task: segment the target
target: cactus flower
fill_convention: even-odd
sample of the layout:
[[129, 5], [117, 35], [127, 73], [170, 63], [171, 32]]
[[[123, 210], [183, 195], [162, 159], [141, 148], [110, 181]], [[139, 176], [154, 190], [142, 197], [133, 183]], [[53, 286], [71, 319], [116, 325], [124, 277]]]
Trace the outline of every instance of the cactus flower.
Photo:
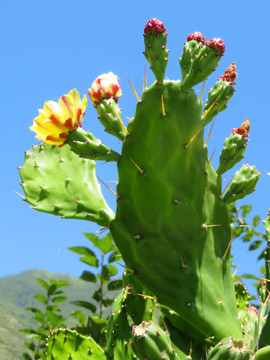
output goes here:
[[73, 131], [81, 125], [87, 104], [87, 99], [85, 94], [81, 102], [77, 89], [73, 89], [66, 95], [59, 98], [58, 102], [50, 101], [45, 102], [43, 109], [39, 111], [39, 115], [34, 119], [33, 124], [29, 129], [37, 133], [36, 138], [48, 144], [61, 146], [65, 144], [67, 140], [69, 132]]
[[117, 102], [122, 93], [119, 84], [119, 78], [111, 72], [100, 75], [96, 78], [92, 84], [92, 85], [88, 92], [90, 98], [95, 108], [96, 108], [103, 99], [108, 99], [112, 98]]
[[165, 26], [164, 25], [161, 21], [155, 18], [149, 20], [146, 25], [144, 29], [144, 36], [146, 36], [150, 34], [157, 35], [162, 32], [166, 34], [164, 35], [167, 35]]

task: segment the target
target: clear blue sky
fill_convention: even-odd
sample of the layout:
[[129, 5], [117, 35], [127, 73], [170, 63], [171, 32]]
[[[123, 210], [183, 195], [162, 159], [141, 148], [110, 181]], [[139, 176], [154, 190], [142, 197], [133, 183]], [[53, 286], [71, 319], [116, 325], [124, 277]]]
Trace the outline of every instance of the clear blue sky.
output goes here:
[[[270, 205], [270, 177], [265, 174], [270, 171], [269, 150], [269, 63], [270, 53], [268, 44], [269, 28], [269, 2], [205, 1], [122, 1], [58, 0], [36, 1], [30, 0], [20, 1], [11, 0], [0, 2], [0, 18], [1, 120], [2, 129], [1, 164], [1, 200], [0, 277], [35, 268], [42, 268], [55, 272], [65, 272], [78, 277], [86, 267], [78, 261], [78, 257], [67, 250], [68, 246], [89, 245], [81, 232], [95, 232], [100, 228], [90, 222], [70, 220], [65, 220], [32, 210], [12, 190], [22, 192], [17, 167], [23, 164], [24, 152], [37, 142], [29, 128], [45, 100], [55, 100], [76, 86], [82, 96], [86, 93], [95, 77], [105, 72], [112, 71], [119, 76], [123, 94], [119, 102], [123, 112], [123, 118], [133, 116], [136, 102], [125, 75], [127, 73], [139, 94], [141, 91], [145, 60], [143, 54], [143, 29], [149, 18], [156, 17], [164, 22], [168, 33], [169, 61], [166, 74], [171, 79], [180, 78], [180, 68], [178, 62], [186, 36], [191, 32], [201, 31], [207, 39], [222, 37], [227, 47], [219, 67], [207, 82], [207, 88], [212, 87], [216, 80], [232, 62], [236, 62], [238, 75], [237, 90], [226, 111], [218, 116], [209, 145], [212, 150], [217, 147], [213, 163], [216, 167], [224, 138], [248, 116], [251, 121], [250, 142], [243, 162], [256, 165], [262, 175], [255, 193], [243, 201], [254, 205], [254, 212], [264, 217]], [[89, 129], [109, 146], [120, 152], [120, 145], [117, 139], [105, 133], [98, 121], [95, 110], [89, 102], [84, 121], [84, 129]], [[236, 247], [236, 262], [241, 265], [240, 273], [253, 269], [258, 273], [258, 266], [244, 248]], [[98, 175], [104, 180], [118, 180], [114, 164], [98, 164]], [[104, 193], [111, 207], [115, 210], [115, 198], [103, 187]], [[155, 80], [149, 70], [148, 75], [149, 82]], [[226, 174], [228, 181], [232, 174]]]

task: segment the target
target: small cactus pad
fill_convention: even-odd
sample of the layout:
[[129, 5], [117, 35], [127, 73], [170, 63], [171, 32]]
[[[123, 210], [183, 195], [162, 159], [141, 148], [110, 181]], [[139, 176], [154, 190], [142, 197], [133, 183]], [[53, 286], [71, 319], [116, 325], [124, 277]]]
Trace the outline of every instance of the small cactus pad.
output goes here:
[[254, 360], [269, 360], [270, 358], [270, 346], [266, 346], [262, 348], [255, 353]]
[[247, 195], [252, 193], [255, 189], [255, 187], [259, 179], [260, 174], [257, 169], [253, 166], [246, 164], [241, 167], [239, 171], [236, 172], [230, 185], [223, 198], [223, 201], [227, 204], [231, 203], [235, 201], [243, 198]]
[[178, 355], [173, 347], [168, 333], [165, 332], [158, 326], [151, 321], [148, 322], [144, 321], [139, 325], [133, 327], [133, 338], [132, 347], [135, 353], [140, 360], [146, 359], [157, 360], [165, 359], [168, 360], [174, 360], [179, 359]]
[[67, 141], [71, 148], [73, 152], [79, 155], [80, 157], [94, 160], [115, 161], [119, 159], [120, 155], [116, 152], [112, 150], [102, 143], [101, 140], [97, 139], [92, 133], [84, 131], [81, 127], [69, 133]]
[[242, 136], [238, 134], [232, 134], [227, 138], [225, 139], [224, 144], [222, 150], [220, 154], [220, 161], [217, 169], [216, 172], [220, 175], [224, 174], [224, 173], [232, 168], [239, 162], [243, 159], [243, 155], [245, 151], [247, 144], [247, 140]]
[[144, 30], [144, 34], [145, 50], [144, 54], [146, 58], [149, 62], [152, 70], [156, 78], [158, 83], [162, 83], [164, 79], [168, 58], [168, 50], [166, 49], [167, 37], [166, 29], [162, 22], [157, 19], [153, 18], [146, 25]]
[[225, 110], [227, 106], [228, 101], [233, 95], [235, 90], [232, 85], [235, 84], [233, 75], [231, 73], [233, 72], [229, 70], [233, 65], [235, 68], [234, 62], [229, 68], [225, 70], [225, 75], [220, 77], [212, 89], [209, 90], [208, 98], [205, 105], [204, 110], [203, 116], [204, 126], [211, 122], [214, 117], [219, 113]]
[[115, 101], [114, 99], [103, 99], [99, 104], [97, 107], [97, 111], [99, 115], [99, 119], [101, 123], [105, 128], [105, 131], [110, 134], [116, 136], [119, 140], [124, 140], [126, 136], [126, 132], [123, 126], [123, 124], [121, 118], [121, 110], [119, 106]]
[[36, 210], [61, 216], [65, 218], [91, 220], [102, 226], [109, 226], [114, 216], [113, 211], [110, 209], [102, 195], [100, 186], [97, 180], [95, 172], [95, 162], [87, 159], [82, 159], [72, 152], [68, 146], [59, 147], [46, 144], [42, 144], [31, 148], [25, 155], [24, 165], [20, 169], [20, 175], [22, 179], [22, 187], [26, 196], [25, 200], [32, 205]]
[[247, 347], [241, 339], [240, 340], [236, 340], [232, 337], [231, 337], [224, 339], [219, 343], [211, 350], [210, 351], [208, 355], [207, 360], [249, 360], [252, 354], [252, 353]]
[[[225, 45], [221, 39], [213, 39], [204, 44], [200, 41], [192, 39], [186, 42], [184, 48], [182, 56], [180, 60], [180, 64], [182, 71], [182, 77], [183, 81], [182, 86], [182, 90], [186, 91], [191, 89], [195, 85], [205, 80], [216, 68], [220, 59], [223, 54], [225, 50]], [[186, 53], [190, 52], [190, 54]]]
[[47, 351], [46, 360], [106, 360], [106, 356], [102, 348], [95, 342], [93, 338], [84, 336], [79, 334], [76, 330], [72, 330], [59, 328], [52, 331], [48, 337], [47, 342]]

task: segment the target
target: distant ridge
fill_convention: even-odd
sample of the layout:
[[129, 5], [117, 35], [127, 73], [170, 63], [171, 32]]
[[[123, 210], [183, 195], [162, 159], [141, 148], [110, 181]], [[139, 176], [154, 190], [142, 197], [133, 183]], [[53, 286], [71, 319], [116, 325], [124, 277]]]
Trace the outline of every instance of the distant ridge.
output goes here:
[[[31, 319], [32, 315], [23, 309], [26, 307], [40, 307], [40, 302], [31, 298], [38, 293], [45, 293], [45, 291], [36, 280], [36, 278], [41, 278], [48, 282], [51, 279], [68, 281], [72, 286], [62, 288], [70, 301], [75, 300], [90, 300], [91, 296], [96, 288], [95, 284], [89, 283], [75, 277], [65, 274], [55, 274], [45, 270], [37, 269], [23, 272], [19, 274], [7, 276], [0, 279], [0, 360], [17, 360], [22, 359], [21, 354], [27, 350], [23, 343], [27, 340], [27, 336], [17, 330], [24, 328], [36, 327], [36, 323]], [[68, 316], [74, 310], [80, 308], [68, 303], [59, 304], [65, 316]]]

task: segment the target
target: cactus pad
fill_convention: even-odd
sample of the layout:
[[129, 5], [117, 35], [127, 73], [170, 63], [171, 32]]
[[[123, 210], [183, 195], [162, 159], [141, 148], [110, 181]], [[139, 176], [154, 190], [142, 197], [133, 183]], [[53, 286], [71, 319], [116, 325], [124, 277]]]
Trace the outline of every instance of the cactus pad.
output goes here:
[[244, 343], [243, 340], [236, 340], [232, 337], [223, 340], [212, 349], [209, 353], [207, 360], [249, 360], [252, 354], [252, 353], [247, 347]]
[[66, 146], [60, 148], [52, 145], [42, 144], [31, 148], [26, 154], [24, 164], [20, 169], [20, 173], [22, 180], [22, 186], [26, 196], [25, 200], [32, 205], [36, 210], [49, 213], [67, 218], [76, 219], [81, 219], [93, 221], [102, 226], [109, 226], [114, 216], [113, 211], [110, 209], [102, 195], [99, 183], [97, 181], [95, 171], [95, 162], [87, 159], [81, 159]]
[[63, 329], [59, 328], [61, 329], [56, 329], [51, 332], [48, 338], [48, 342], [46, 360], [106, 360], [105, 354], [102, 348], [90, 337], [86, 337], [80, 334], [75, 330]]

